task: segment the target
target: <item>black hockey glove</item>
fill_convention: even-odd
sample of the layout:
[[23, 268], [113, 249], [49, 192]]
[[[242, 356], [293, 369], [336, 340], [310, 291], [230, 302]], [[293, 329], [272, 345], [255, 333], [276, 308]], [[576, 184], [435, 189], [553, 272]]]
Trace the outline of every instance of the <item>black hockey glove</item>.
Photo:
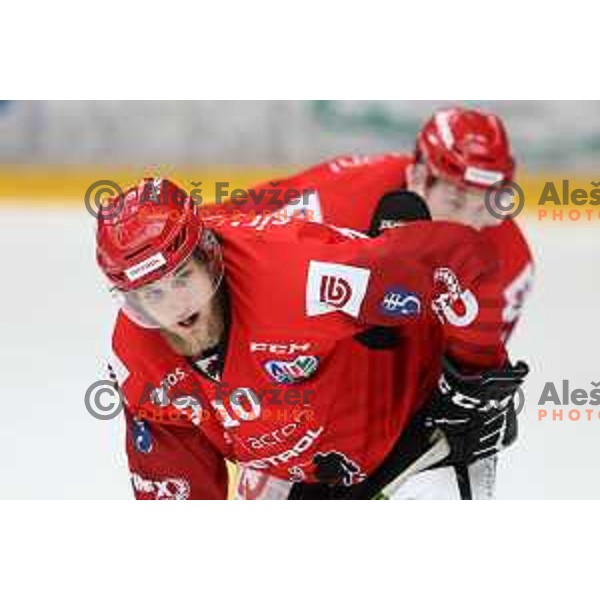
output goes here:
[[440, 464], [469, 464], [483, 458], [493, 456], [513, 443], [517, 436], [517, 418], [514, 401], [515, 396], [529, 371], [527, 364], [520, 361], [514, 366], [507, 364], [504, 368], [475, 375], [461, 375], [457, 369], [448, 359], [444, 359], [443, 371], [438, 383], [438, 387], [425, 411], [425, 427], [441, 429], [447, 438], [451, 449], [450, 456]]

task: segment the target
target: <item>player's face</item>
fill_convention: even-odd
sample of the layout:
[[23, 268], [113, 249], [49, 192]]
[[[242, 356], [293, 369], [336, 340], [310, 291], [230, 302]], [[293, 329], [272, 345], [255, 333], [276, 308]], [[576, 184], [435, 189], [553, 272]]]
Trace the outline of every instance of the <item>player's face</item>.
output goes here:
[[202, 329], [210, 319], [215, 299], [215, 289], [213, 280], [207, 267], [203, 263], [191, 257], [180, 267], [172, 273], [135, 291], [137, 304], [162, 328], [179, 335], [185, 337]]
[[427, 204], [434, 220], [444, 220], [463, 223], [478, 229], [499, 224], [501, 222], [487, 210], [485, 202], [485, 191], [477, 188], [462, 187], [448, 181], [437, 179], [425, 192]]

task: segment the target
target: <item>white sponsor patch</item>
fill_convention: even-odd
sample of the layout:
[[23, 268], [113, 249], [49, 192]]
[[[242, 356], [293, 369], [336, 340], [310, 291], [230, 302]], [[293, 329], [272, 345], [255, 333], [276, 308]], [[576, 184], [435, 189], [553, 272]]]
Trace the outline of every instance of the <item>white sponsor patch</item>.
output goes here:
[[337, 311], [343, 312], [357, 318], [367, 289], [370, 276], [370, 269], [362, 268], [335, 263], [316, 261], [310, 261], [307, 281], [306, 298], [306, 313], [309, 317]]
[[485, 170], [474, 167], [469, 167], [465, 170], [464, 181], [481, 185], [492, 185], [504, 179], [503, 173], [496, 171]]
[[163, 254], [159, 252], [153, 255], [136, 265], [125, 270], [126, 275], [130, 281], [136, 281], [147, 274], [156, 270], [166, 264], [166, 260]]

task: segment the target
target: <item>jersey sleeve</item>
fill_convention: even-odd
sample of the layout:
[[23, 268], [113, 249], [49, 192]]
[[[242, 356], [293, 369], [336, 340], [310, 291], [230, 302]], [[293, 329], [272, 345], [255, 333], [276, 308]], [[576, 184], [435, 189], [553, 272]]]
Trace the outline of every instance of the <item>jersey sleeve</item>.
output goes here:
[[498, 294], [503, 299], [502, 314], [503, 330], [502, 334], [504, 339], [508, 341], [518, 322], [525, 304], [534, 284], [535, 270], [534, 258], [530, 247], [524, 235], [519, 226], [514, 220], [504, 222], [498, 226], [484, 230], [484, 234], [502, 257], [502, 267], [498, 279]]
[[385, 326], [400, 327], [407, 323], [421, 322], [425, 326], [433, 321], [438, 322], [443, 329], [449, 351], [459, 363], [470, 369], [500, 367], [507, 357], [499, 335], [499, 313], [495, 304], [489, 305], [498, 266], [495, 256], [474, 229], [463, 225], [439, 222], [409, 224], [389, 231], [376, 238], [350, 240], [339, 244], [331, 244], [318, 254], [321, 258], [309, 260], [306, 289], [306, 312], [308, 317], [335, 318], [355, 327]]
[[109, 375], [120, 395], [126, 422], [126, 452], [134, 494], [137, 499], [227, 499], [228, 478], [225, 460], [222, 452], [204, 430], [197, 426], [192, 415], [195, 411], [181, 408], [177, 409], [171, 404], [163, 406], [154, 402], [152, 391], [161, 387], [150, 367], [158, 367], [158, 372], [169, 370], [166, 363], [160, 365], [160, 361], [164, 360], [159, 348], [156, 355], [143, 352], [143, 348], [153, 346], [147, 338], [152, 333], [138, 328], [121, 314], [117, 318], [112, 343], [112, 351], [109, 357]]
[[228, 475], [224, 460], [198, 429], [181, 427], [138, 419], [126, 408], [125, 412], [126, 426], [126, 450], [135, 499], [168, 500], [201, 499], [213, 499], [222, 500], [227, 498]]

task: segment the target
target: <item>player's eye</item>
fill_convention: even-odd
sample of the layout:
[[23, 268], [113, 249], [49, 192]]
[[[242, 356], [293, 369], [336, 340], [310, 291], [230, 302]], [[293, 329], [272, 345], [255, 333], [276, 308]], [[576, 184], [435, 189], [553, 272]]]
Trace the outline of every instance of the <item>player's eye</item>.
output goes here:
[[147, 290], [144, 290], [143, 295], [144, 301], [155, 304], [161, 301], [164, 295], [163, 291], [159, 288], [151, 288]]
[[184, 287], [187, 283], [192, 273], [191, 269], [186, 269], [177, 274], [174, 280], [174, 287]]

